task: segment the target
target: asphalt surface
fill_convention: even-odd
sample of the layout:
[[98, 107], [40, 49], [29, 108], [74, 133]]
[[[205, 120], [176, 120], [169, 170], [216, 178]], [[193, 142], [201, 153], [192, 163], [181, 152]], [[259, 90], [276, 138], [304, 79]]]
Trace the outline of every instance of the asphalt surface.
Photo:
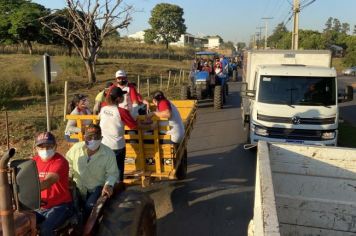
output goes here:
[[350, 123], [354, 126], [356, 126], [356, 85], [356, 77], [354, 76], [339, 76], [338, 79], [338, 85], [339, 89], [343, 89], [347, 85], [354, 85], [354, 100], [349, 102], [339, 104], [340, 110], [340, 117], [349, 123]]
[[253, 207], [256, 154], [243, 149], [244, 138], [246, 134], [241, 124], [240, 101], [237, 84], [232, 82], [230, 86], [230, 94], [227, 99], [227, 103], [223, 110], [214, 110], [212, 102], [208, 100], [199, 104], [197, 119], [188, 146], [188, 177], [183, 181], [169, 181], [156, 183], [145, 189], [155, 201], [159, 236], [174, 235], [186, 236], [207, 235], [247, 235], [247, 226], [253, 215]]

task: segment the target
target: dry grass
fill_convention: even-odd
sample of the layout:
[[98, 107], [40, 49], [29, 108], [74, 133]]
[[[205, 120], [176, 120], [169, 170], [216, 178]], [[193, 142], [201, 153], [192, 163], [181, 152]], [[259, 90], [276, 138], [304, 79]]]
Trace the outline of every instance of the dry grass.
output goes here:
[[[106, 82], [114, 79], [115, 70], [122, 69], [126, 70], [129, 76], [129, 80], [137, 83], [138, 75], [141, 79], [141, 94], [145, 97], [147, 96], [146, 81], [150, 80], [150, 88], [151, 92], [159, 88], [159, 79], [162, 74], [163, 80], [163, 89], [167, 87], [168, 72], [172, 70], [171, 83], [171, 90], [167, 93], [170, 98], [177, 98], [177, 92], [180, 89], [172, 89], [174, 78], [176, 78], [176, 82], [175, 86], [178, 86], [179, 70], [182, 69], [187, 73], [190, 66], [190, 61], [182, 61], [150, 59], [115, 59], [107, 58], [99, 59], [97, 67], [97, 82], [93, 87], [88, 87], [84, 66], [78, 57], [71, 58], [64, 56], [53, 57], [54, 62], [62, 67], [62, 72], [50, 86], [60, 88], [50, 95], [50, 107], [53, 133], [55, 133], [60, 144], [63, 153], [67, 146], [63, 141], [63, 137], [65, 125], [63, 121], [64, 99], [63, 93], [64, 81], [68, 81], [69, 85], [69, 100], [74, 93], [83, 93], [89, 95], [90, 101], [94, 102], [95, 95], [101, 90]], [[32, 141], [34, 134], [38, 131], [46, 129], [45, 108], [45, 100], [43, 96], [33, 96], [30, 95], [18, 97], [6, 103], [9, 116], [10, 136], [11, 146], [16, 147], [21, 157], [32, 155]], [[2, 70], [0, 74], [0, 83], [6, 80], [11, 81], [17, 78], [27, 81], [29, 85], [38, 83], [43, 86], [41, 81], [32, 73], [32, 66], [41, 60], [41, 56], [33, 56], [21, 54], [13, 54], [11, 55], [0, 55], [0, 63]], [[4, 131], [0, 135], [0, 153], [6, 149], [6, 136]], [[5, 122], [0, 122], [0, 129], [5, 130]], [[4, 113], [0, 113], [0, 120], [4, 121]], [[36, 89], [42, 91], [42, 86]]]

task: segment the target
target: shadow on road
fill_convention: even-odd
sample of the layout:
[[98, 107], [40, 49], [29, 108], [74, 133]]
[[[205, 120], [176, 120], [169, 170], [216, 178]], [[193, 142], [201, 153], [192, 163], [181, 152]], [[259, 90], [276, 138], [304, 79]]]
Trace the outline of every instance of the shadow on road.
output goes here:
[[[172, 188], [171, 197], [172, 208], [170, 213], [158, 219], [159, 231], [159, 235], [246, 235], [249, 221], [252, 217], [253, 211], [253, 207], [255, 172], [256, 159], [255, 154], [245, 151], [241, 145], [230, 151], [209, 155], [199, 155], [188, 159], [190, 168], [186, 181], [178, 181], [171, 183], [169, 187]], [[174, 230], [169, 226], [175, 225]], [[157, 200], [155, 204], [161, 204]]]

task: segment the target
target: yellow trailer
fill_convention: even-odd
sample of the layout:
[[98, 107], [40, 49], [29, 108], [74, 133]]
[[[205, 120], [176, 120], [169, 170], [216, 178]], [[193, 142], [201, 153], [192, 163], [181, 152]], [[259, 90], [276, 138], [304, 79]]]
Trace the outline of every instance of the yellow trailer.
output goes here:
[[[170, 139], [170, 135], [162, 134], [170, 129], [165, 119], [153, 118], [153, 122], [157, 123], [156, 128], [150, 131], [146, 130], [133, 130], [125, 126], [126, 153], [125, 164], [124, 182], [130, 184], [140, 183], [144, 186], [148, 185], [153, 178], [158, 179], [184, 179], [187, 171], [187, 144], [196, 119], [196, 101], [192, 100], [173, 100], [172, 102], [177, 108], [183, 121], [185, 128], [185, 134], [181, 143], [175, 145], [169, 143]], [[76, 120], [77, 127], [82, 128], [82, 122], [85, 120], [92, 120], [94, 124], [99, 122], [99, 117], [95, 115], [67, 115], [66, 120]], [[71, 135], [71, 138], [78, 139], [83, 142], [83, 133], [81, 133]], [[143, 120], [145, 116], [139, 116], [138, 119]]]

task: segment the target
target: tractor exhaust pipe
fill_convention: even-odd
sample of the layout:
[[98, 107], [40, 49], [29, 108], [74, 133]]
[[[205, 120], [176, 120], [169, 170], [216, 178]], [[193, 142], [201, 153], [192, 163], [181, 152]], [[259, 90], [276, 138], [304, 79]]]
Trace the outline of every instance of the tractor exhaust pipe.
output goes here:
[[14, 221], [13, 208], [12, 204], [12, 200], [9, 183], [8, 174], [10, 169], [9, 169], [7, 165], [11, 157], [13, 157], [15, 153], [15, 149], [11, 148], [8, 152], [4, 154], [2, 158], [0, 160], [0, 213], [2, 224], [2, 231], [4, 236], [15, 236]]

